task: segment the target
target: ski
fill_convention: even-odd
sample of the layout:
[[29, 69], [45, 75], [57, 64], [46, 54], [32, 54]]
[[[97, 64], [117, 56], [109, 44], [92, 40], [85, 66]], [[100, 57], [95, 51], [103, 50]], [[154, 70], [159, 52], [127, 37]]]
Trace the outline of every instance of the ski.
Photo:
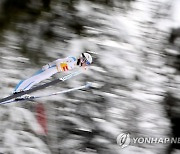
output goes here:
[[63, 82], [82, 73], [82, 71], [78, 71], [71, 73], [65, 76], [54, 80], [49, 82], [35, 87], [25, 91], [20, 92], [16, 94], [11, 95], [0, 100], [0, 104], [2, 103], [18, 97], [22, 96], [26, 94], [30, 94], [31, 93], [45, 88], [58, 83], [61, 82]]
[[89, 88], [91, 87], [91, 83], [86, 83], [85, 85], [69, 89], [61, 91], [56, 92], [49, 94], [48, 94], [37, 96], [26, 97], [28, 98], [24, 97], [26, 98], [21, 98], [15, 99], [17, 98], [10, 100], [0, 103], [0, 105], [7, 104], [15, 102], [24, 101], [34, 101], [34, 100], [46, 97], [48, 97], [61, 94], [68, 93], [73, 91], [80, 90], [84, 89]]

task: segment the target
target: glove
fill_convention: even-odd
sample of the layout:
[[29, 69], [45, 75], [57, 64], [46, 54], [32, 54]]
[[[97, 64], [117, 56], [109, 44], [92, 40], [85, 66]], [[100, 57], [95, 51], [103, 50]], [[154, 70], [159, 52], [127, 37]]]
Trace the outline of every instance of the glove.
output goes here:
[[50, 68], [49, 64], [47, 64], [43, 66], [42, 69], [44, 71]]

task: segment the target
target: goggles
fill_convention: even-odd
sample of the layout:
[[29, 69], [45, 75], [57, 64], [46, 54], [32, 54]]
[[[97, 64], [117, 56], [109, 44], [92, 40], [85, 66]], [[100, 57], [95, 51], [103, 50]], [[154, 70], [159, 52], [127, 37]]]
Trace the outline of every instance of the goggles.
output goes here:
[[84, 63], [85, 61], [86, 65], [90, 65], [90, 63], [86, 58], [84, 54], [82, 53], [83, 60], [82, 63]]

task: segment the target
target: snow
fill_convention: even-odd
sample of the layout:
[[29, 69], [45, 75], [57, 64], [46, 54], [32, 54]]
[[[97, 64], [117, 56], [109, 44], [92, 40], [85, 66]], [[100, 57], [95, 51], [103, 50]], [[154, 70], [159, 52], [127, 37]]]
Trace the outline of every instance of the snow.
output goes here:
[[157, 102], [162, 100], [162, 96], [157, 95], [153, 94], [146, 93], [142, 91], [134, 90], [132, 94], [132, 97], [138, 100], [145, 101], [149, 101], [147, 100], [152, 101], [153, 101]]
[[88, 129], [91, 128], [90, 123], [89, 126], [86, 122], [79, 118], [77, 119], [76, 117], [64, 116], [62, 116], [58, 117], [62, 120], [66, 120], [74, 124], [79, 128], [82, 128], [80, 127]]
[[156, 128], [157, 126], [154, 124], [150, 122], [142, 122], [138, 124], [139, 127], [143, 129], [150, 129], [151, 130]]
[[45, 144], [39, 139], [31, 134], [27, 132], [22, 131], [18, 131], [7, 129], [5, 133], [5, 137], [4, 144], [7, 148], [8, 146], [12, 151], [13, 152], [17, 151], [24, 154], [25, 151], [29, 152], [31, 151], [38, 154], [39, 153], [37, 152], [42, 153], [50, 154], [50, 151], [47, 149]]
[[15, 123], [22, 123], [26, 122], [31, 130], [38, 134], [42, 134], [44, 133], [43, 128], [39, 125], [34, 116], [29, 110], [17, 107], [12, 107], [14, 108], [11, 108], [10, 116], [10, 120]]
[[92, 9], [92, 4], [91, 3], [87, 1], [82, 1], [82, 0], [74, 7], [79, 11], [78, 14], [79, 16], [88, 17], [86, 16], [90, 15], [93, 10]]
[[93, 69], [91, 70], [95, 71], [103, 73], [105, 73], [108, 72], [103, 69], [103, 68], [96, 66], [91, 66], [90, 69]]
[[173, 55], [178, 55], [180, 53], [176, 50], [170, 49], [165, 49], [166, 52]]
[[155, 152], [150, 151], [144, 148], [132, 146], [129, 146], [125, 148], [120, 150], [121, 152], [121, 154], [141, 154], [139, 153], [148, 154], [155, 154]]
[[22, 147], [24, 148], [20, 148], [21, 152], [24, 152], [21, 154], [25, 154], [23, 153], [28, 154], [46, 154], [46, 152], [43, 152], [40, 150], [28, 147]]
[[5, 57], [6, 56], [2, 57], [3, 59], [8, 60], [14, 61], [25, 62], [30, 60], [27, 58], [21, 57], [17, 57], [7, 56]]
[[4, 144], [6, 147], [10, 147], [12, 148], [15, 147], [13, 148], [17, 147], [18, 140], [16, 132], [14, 130], [6, 129], [6, 130], [4, 134]]
[[119, 96], [115, 94], [106, 92], [104, 92], [104, 96], [108, 97], [119, 98]]
[[157, 22], [157, 28], [158, 28], [165, 31], [169, 32], [172, 28], [179, 28], [180, 24], [180, 16], [179, 18], [180, 11], [179, 7], [180, 5], [180, 1], [178, 0], [173, 0], [171, 4], [171, 6], [170, 10], [167, 10], [171, 13], [169, 13], [169, 17], [166, 19], [162, 19], [158, 21], [160, 22]]
[[34, 135], [28, 132], [22, 131], [20, 131], [18, 132], [20, 141], [19, 140], [19, 145], [24, 146], [30, 145], [31, 144], [27, 144], [27, 141], [31, 143], [33, 147], [37, 147], [36, 148], [45, 152], [47, 152], [47, 154], [51, 152], [47, 149], [47, 148], [45, 143]]
[[172, 3], [173, 6], [172, 11], [172, 18], [175, 23], [175, 24], [180, 25], [180, 16], [179, 18], [180, 11], [179, 7], [180, 5], [180, 1], [178, 0], [174, 0]]
[[80, 146], [83, 141], [76, 139], [66, 139], [62, 141], [63, 142], [59, 144], [62, 149], [75, 149], [75, 148]]
[[105, 138], [101, 136], [98, 136], [92, 141], [97, 142], [99, 143], [97, 144], [110, 144], [110, 141], [109, 141]]
[[[46, 146], [41, 140], [29, 133], [21, 131], [16, 131], [8, 129], [6, 129], [4, 137], [4, 143], [5, 147], [8, 147], [13, 154], [25, 154], [23, 153], [30, 154], [50, 154], [50, 152], [46, 147]], [[31, 146], [33, 147], [30, 147]]]
[[121, 132], [122, 130], [117, 127], [118, 126], [110, 122], [106, 121], [102, 122], [98, 121], [96, 121], [96, 128], [97, 126], [100, 130], [101, 131], [107, 133], [108, 136], [112, 138], [116, 138]]

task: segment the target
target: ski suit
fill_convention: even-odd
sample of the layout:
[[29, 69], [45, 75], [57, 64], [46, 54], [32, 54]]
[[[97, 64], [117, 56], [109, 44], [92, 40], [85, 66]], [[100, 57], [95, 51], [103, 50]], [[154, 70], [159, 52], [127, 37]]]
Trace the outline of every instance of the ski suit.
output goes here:
[[17, 85], [14, 90], [14, 94], [15, 93], [22, 91], [28, 90], [33, 86], [46, 79], [47, 79], [53, 75], [59, 72], [66, 71], [73, 69], [76, 66], [77, 62], [76, 58], [74, 57], [69, 57], [62, 59], [58, 59], [52, 62], [45, 65], [38, 71], [32, 76], [29, 78], [25, 80], [21, 80]]

